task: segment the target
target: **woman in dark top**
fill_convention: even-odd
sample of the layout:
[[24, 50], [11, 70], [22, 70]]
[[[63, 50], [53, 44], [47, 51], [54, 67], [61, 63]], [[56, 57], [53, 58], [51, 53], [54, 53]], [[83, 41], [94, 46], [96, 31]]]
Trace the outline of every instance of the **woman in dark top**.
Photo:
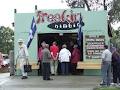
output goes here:
[[77, 73], [76, 66], [77, 68], [77, 62], [80, 61], [80, 56], [81, 54], [79, 48], [78, 50], [78, 45], [75, 44], [73, 48], [74, 48], [72, 52], [71, 61], [71, 70], [73, 75], [76, 75]]
[[[113, 82], [115, 85], [120, 84], [120, 56], [119, 51], [118, 53], [119, 50], [117, 48], [117, 50], [113, 52], [112, 57], [112, 62], [113, 76]], [[117, 82], [118, 80], [119, 82]]]

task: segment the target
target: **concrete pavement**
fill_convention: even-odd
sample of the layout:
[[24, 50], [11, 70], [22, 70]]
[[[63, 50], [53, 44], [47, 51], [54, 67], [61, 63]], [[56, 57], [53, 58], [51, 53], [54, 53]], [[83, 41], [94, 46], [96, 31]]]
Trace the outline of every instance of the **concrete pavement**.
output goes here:
[[9, 75], [11, 74], [7, 73], [0, 73], [0, 86], [9, 80]]
[[2, 83], [0, 86], [0, 90], [93, 90], [93, 88], [97, 86], [100, 82], [101, 78], [98, 76], [53, 76], [51, 77], [55, 80], [49, 81], [44, 81], [42, 80], [42, 76], [29, 76], [29, 78], [25, 80], [23, 80], [19, 77], [21, 76], [13, 76], [15, 77], [11, 77], [7, 78], [6, 82]]

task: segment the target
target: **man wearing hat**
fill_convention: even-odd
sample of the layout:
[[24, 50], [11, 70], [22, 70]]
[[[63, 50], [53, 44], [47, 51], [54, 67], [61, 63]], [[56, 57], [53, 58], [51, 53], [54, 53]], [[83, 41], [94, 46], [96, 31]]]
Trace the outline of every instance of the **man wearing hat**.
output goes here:
[[19, 39], [18, 41], [19, 47], [17, 58], [18, 61], [19, 59], [21, 74], [22, 72], [22, 78], [20, 79], [27, 79], [28, 77], [27, 76], [27, 72], [24, 72], [24, 65], [26, 64], [26, 60], [28, 60], [28, 51], [26, 45], [24, 43], [23, 39]]

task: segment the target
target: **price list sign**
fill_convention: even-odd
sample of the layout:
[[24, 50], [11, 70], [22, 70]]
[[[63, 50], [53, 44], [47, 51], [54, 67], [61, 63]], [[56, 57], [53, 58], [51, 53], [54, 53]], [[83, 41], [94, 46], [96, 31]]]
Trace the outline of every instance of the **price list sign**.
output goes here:
[[104, 48], [105, 40], [105, 36], [103, 35], [86, 35], [85, 38], [85, 47], [86, 59], [100, 59], [101, 57], [101, 53], [103, 52]]

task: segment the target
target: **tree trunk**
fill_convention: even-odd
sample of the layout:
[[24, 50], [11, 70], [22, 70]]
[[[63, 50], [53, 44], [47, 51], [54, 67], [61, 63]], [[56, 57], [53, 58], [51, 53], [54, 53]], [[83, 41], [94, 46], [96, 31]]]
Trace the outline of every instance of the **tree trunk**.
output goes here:
[[91, 11], [90, 6], [89, 8], [88, 2], [89, 1], [85, 0], [84, 1], [87, 7], [88, 11]]
[[106, 1], [107, 0], [103, 0], [103, 4], [104, 6], [103, 5], [105, 11], [106, 9], [107, 11]]

